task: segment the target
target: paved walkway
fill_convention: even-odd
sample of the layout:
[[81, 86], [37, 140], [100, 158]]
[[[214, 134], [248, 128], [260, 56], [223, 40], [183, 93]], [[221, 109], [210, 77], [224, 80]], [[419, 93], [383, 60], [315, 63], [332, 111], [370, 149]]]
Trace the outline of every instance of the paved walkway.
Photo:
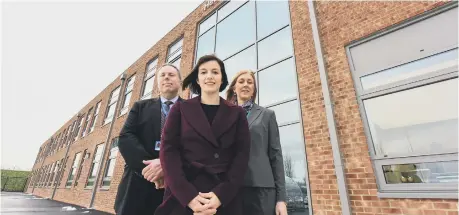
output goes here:
[[77, 215], [81, 215], [85, 214], [96, 215], [109, 215], [109, 213], [105, 213], [69, 204], [42, 198], [28, 194], [23, 193], [5, 192], [1, 192], [0, 196], [1, 202], [0, 214], [11, 215]]

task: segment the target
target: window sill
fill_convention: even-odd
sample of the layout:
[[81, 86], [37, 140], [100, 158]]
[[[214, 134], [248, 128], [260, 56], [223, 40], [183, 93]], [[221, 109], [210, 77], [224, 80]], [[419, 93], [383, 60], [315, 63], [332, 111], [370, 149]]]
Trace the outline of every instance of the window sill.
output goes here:
[[93, 188], [93, 186], [87, 186], [89, 187], [85, 187], [84, 190], [92, 190]]
[[103, 127], [111, 123], [113, 121], [107, 121], [109, 122], [104, 122], [104, 124], [100, 127]]
[[106, 186], [108, 187], [101, 187], [100, 186], [99, 191], [109, 191], [110, 189], [110, 187]]
[[378, 192], [377, 195], [380, 198], [402, 198], [423, 199], [458, 199], [458, 193], [456, 192], [426, 192], [420, 193], [410, 192], [412, 193], [404, 192], [399, 192], [401, 193], [395, 192], [390, 192], [392, 193], [384, 192]]

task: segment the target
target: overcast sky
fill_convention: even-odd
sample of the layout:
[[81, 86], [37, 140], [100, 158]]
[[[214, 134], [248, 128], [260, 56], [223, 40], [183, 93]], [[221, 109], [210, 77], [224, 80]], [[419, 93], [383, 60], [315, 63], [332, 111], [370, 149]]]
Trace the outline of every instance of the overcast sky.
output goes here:
[[131, 3], [100, 1], [96, 3], [82, 2], [78, 3], [2, 2], [2, 29], [1, 86], [1, 168], [31, 170], [40, 145], [119, 75], [200, 4], [202, 1], [165, 1], [158, 1]]

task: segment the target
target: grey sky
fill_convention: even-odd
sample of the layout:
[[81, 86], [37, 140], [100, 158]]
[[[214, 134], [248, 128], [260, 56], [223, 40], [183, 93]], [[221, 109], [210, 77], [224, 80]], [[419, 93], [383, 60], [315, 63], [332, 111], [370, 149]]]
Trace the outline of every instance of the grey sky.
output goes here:
[[71, 117], [75, 115], [78, 111], [184, 18], [196, 8], [203, 1], [162, 2], [158, 1], [133, 3], [112, 3], [103, 1], [98, 3], [83, 2], [79, 3], [19, 3], [7, 2], [2, 3], [2, 22], [1, 121], [1, 168], [31, 169], [40, 145], [45, 141]]

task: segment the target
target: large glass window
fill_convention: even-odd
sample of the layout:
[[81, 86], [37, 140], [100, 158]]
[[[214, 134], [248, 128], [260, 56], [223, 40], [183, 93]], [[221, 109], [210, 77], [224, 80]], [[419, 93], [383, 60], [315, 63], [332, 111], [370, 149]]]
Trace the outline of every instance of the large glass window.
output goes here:
[[219, 58], [224, 59], [232, 55], [246, 47], [255, 42], [255, 27], [254, 12], [255, 14], [254, 6], [255, 2], [250, 1], [222, 21], [217, 25], [216, 46], [216, 54]]
[[[440, 42], [435, 39], [423, 41], [435, 47], [436, 52], [420, 52], [418, 47], [409, 46], [399, 47], [396, 42], [391, 46], [386, 46], [388, 54], [390, 50], [402, 53], [417, 53], [418, 59], [413, 59], [413, 55], [399, 55], [399, 65], [388, 64], [388, 68], [362, 69], [367, 67], [360, 66], [360, 71], [355, 67], [351, 67], [354, 80], [357, 90], [359, 104], [376, 176], [380, 195], [387, 197], [404, 195], [411, 198], [440, 196], [444, 198], [457, 197], [458, 185], [458, 93], [457, 40], [451, 42], [452, 46], [434, 46]], [[355, 62], [364, 62], [376, 60], [384, 65], [385, 59], [373, 59], [371, 55], [353, 55], [358, 48], [376, 46], [371, 41], [382, 41], [387, 36], [395, 40], [393, 32], [403, 29], [405, 33], [412, 27], [416, 26], [416, 33], [420, 30], [436, 32], [450, 28], [446, 26], [438, 26], [437, 30], [426, 24], [429, 20], [446, 13], [450, 8], [445, 11], [434, 16], [428, 15], [409, 25], [396, 28], [380, 37], [362, 41], [358, 44], [348, 46], [348, 52], [351, 65]], [[372, 49], [366, 48], [363, 52], [371, 53]], [[405, 36], [398, 41], [406, 41]]]
[[120, 87], [117, 87], [116, 89], [112, 91], [109, 101], [107, 109], [106, 118], [105, 116], [104, 124], [106, 124], [112, 121], [113, 117], [113, 116], [115, 113], [116, 106], [119, 96], [120, 91]]
[[105, 170], [104, 177], [102, 182], [102, 186], [106, 187], [110, 186], [111, 181], [114, 171], [116, 162], [116, 158], [119, 150], [118, 149], [118, 138], [114, 138], [111, 145], [110, 149], [110, 153], [105, 166]]
[[[234, 75], [241, 70], [251, 70], [255, 72], [256, 80], [258, 87], [257, 103], [275, 111], [279, 128], [286, 172], [286, 179], [287, 199], [289, 214], [302, 215], [313, 213], [308, 207], [309, 198], [306, 161], [304, 146], [303, 129], [301, 125], [301, 113], [298, 98], [298, 87], [295, 66], [293, 58], [293, 52], [289, 14], [289, 4], [286, 0], [281, 2], [259, 1], [229, 1], [216, 11], [200, 24], [199, 29], [196, 54], [196, 59], [206, 54], [211, 54], [215, 51], [217, 56], [224, 61], [229, 81], [233, 79]], [[225, 91], [219, 94], [225, 98]], [[216, 23], [213, 16], [217, 17]]]
[[[262, 39], [277, 30], [289, 24], [289, 6], [288, 1], [258, 1], [257, 4], [257, 35], [258, 39]], [[290, 40], [290, 36], [286, 39]]]
[[102, 144], [98, 144], [100, 145], [97, 145], [93, 160], [89, 173], [89, 176], [86, 185], [86, 187], [90, 187], [94, 186], [96, 175], [97, 177], [97, 173], [100, 167], [101, 160], [103, 152], [104, 145]]
[[74, 158], [73, 163], [69, 172], [69, 175], [67, 180], [66, 187], [71, 187], [72, 183], [73, 183], [75, 174], [79, 165], [81, 157], [81, 152], [80, 152], [76, 154]]

